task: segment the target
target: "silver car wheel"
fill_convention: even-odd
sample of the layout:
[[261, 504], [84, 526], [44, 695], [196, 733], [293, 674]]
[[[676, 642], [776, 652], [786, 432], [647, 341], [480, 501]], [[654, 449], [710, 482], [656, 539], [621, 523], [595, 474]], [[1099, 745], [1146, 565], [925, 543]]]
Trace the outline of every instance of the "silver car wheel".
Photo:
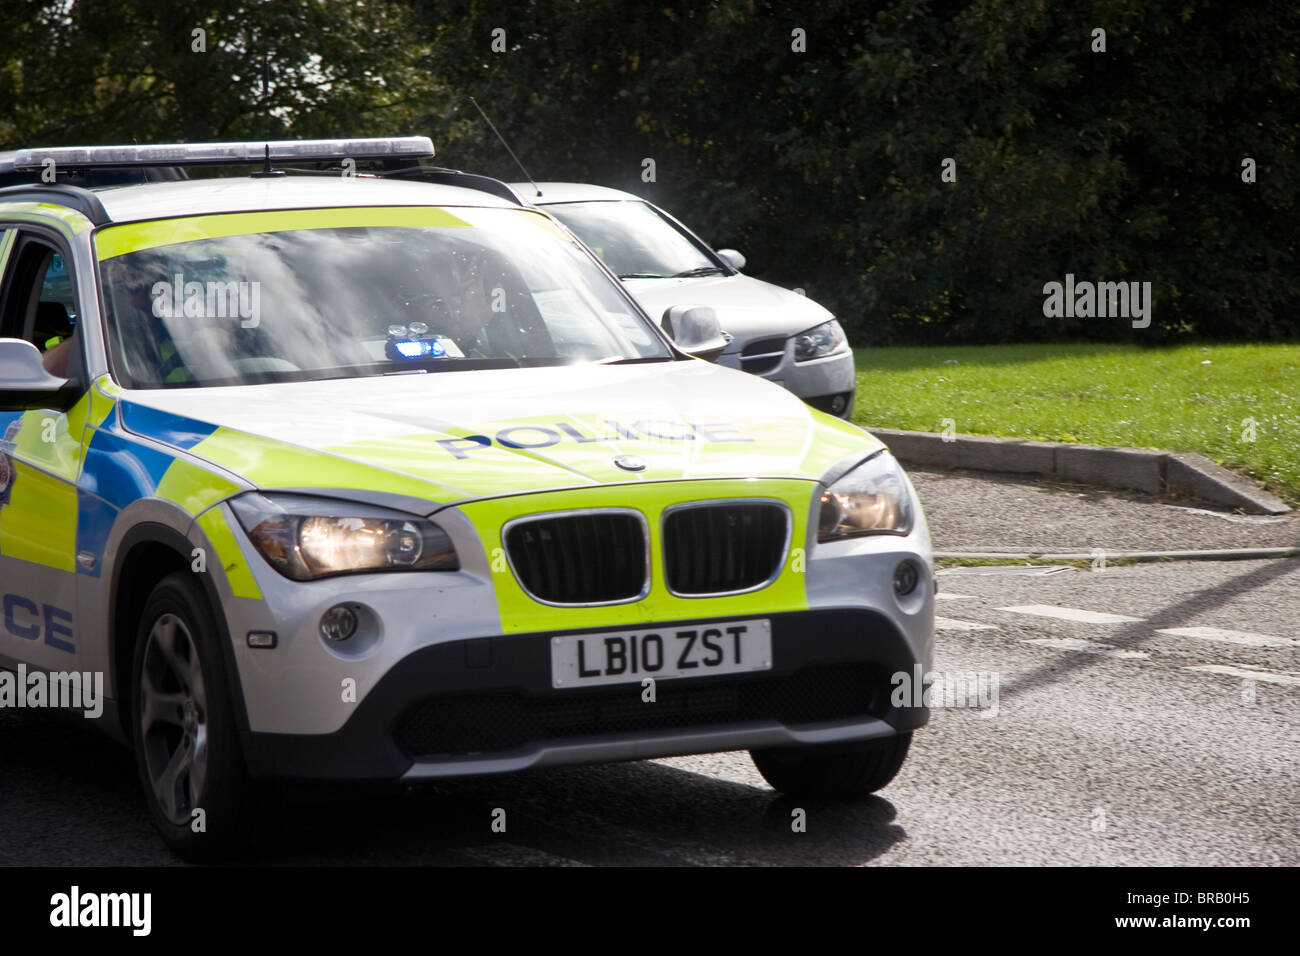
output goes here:
[[169, 821], [177, 825], [189, 825], [203, 793], [208, 768], [207, 700], [198, 650], [190, 630], [181, 618], [166, 612], [155, 621], [148, 635], [142, 661], [138, 713], [146, 770], [158, 805]]

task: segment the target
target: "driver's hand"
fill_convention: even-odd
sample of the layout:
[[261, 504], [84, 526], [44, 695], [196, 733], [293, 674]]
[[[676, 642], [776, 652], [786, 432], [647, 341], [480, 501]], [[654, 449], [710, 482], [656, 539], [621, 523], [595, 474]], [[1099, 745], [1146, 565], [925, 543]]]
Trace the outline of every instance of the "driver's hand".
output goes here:
[[71, 353], [72, 342], [69, 337], [43, 353], [42, 362], [47, 373], [58, 378], [67, 378], [67, 367]]

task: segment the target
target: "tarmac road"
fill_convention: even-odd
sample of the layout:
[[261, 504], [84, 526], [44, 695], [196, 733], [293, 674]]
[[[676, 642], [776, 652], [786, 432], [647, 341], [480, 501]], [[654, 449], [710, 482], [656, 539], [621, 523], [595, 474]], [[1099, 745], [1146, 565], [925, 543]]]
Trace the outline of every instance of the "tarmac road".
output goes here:
[[[956, 569], [941, 575], [936, 669], [946, 687], [982, 687], [985, 693], [936, 709], [930, 725], [917, 733], [909, 760], [891, 786], [864, 801], [802, 806], [770, 791], [744, 754], [719, 754], [598, 767], [567, 768], [369, 793], [319, 790], [281, 806], [256, 854], [258, 862], [317, 864], [566, 865], [1161, 864], [1222, 866], [1300, 863], [1300, 651], [1300, 560], [1166, 563], [1040, 573]], [[0, 864], [21, 865], [175, 864], [153, 832], [137, 795], [132, 757], [68, 717], [0, 710]], [[984, 499], [983, 516], [1005, 496], [1044, 494], [1059, 505], [1052, 549], [1097, 546], [1070, 534], [1094, 535], [1086, 500], [978, 480], [965, 490]], [[965, 505], [935, 498], [952, 479], [916, 478], [934, 521], [936, 547], [995, 545], [951, 517]], [[1123, 500], [1124, 542], [1103, 547], [1147, 547], [1142, 522], [1156, 532], [1167, 524], [1164, 503]], [[492, 830], [496, 810], [504, 810], [505, 833]], [[1238, 524], [1209, 515], [1194, 518], [1236, 529]], [[802, 810], [803, 833], [791, 826]], [[1244, 546], [1219, 539], [1206, 546]]]
[[1090, 486], [966, 472], [943, 473], [908, 469], [923, 504], [936, 550], [953, 551], [1047, 553], [1106, 551], [1197, 550], [1300, 547], [1300, 512], [1276, 516], [1244, 515], [1192, 501], [1117, 491]]

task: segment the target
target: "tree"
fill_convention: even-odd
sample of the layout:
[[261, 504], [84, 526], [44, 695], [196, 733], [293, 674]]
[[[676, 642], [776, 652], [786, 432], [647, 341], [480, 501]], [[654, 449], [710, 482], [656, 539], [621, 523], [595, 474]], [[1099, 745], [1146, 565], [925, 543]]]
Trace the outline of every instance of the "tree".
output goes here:
[[0, 75], [0, 139], [10, 146], [143, 141], [191, 141], [289, 136], [380, 134], [408, 123], [417, 102], [423, 107], [438, 93], [434, 79], [415, 65], [423, 50], [412, 47], [408, 6], [402, 3], [262, 3], [251, 0], [170, 3], [165, 0], [108, 0], [71, 4], [17, 0], [16, 16], [7, 16], [0, 39], [7, 54]]

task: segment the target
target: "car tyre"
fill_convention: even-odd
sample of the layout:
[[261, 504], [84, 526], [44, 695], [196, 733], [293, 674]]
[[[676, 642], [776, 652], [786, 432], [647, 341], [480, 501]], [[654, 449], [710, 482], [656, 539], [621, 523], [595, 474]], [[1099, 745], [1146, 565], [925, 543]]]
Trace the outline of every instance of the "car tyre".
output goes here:
[[912, 735], [910, 731], [885, 738], [868, 741], [846, 748], [842, 746], [829, 750], [813, 747], [752, 751], [751, 756], [759, 772], [774, 789], [792, 797], [821, 799], [862, 797], [881, 789], [891, 782], [903, 764], [909, 750]]
[[155, 824], [167, 845], [182, 858], [196, 862], [212, 862], [238, 855], [248, 846], [256, 813], [253, 789], [244, 765], [234, 719], [234, 710], [212, 611], [203, 589], [190, 573], [174, 573], [157, 584], [146, 601], [133, 651], [131, 697], [131, 733], [140, 783]]

